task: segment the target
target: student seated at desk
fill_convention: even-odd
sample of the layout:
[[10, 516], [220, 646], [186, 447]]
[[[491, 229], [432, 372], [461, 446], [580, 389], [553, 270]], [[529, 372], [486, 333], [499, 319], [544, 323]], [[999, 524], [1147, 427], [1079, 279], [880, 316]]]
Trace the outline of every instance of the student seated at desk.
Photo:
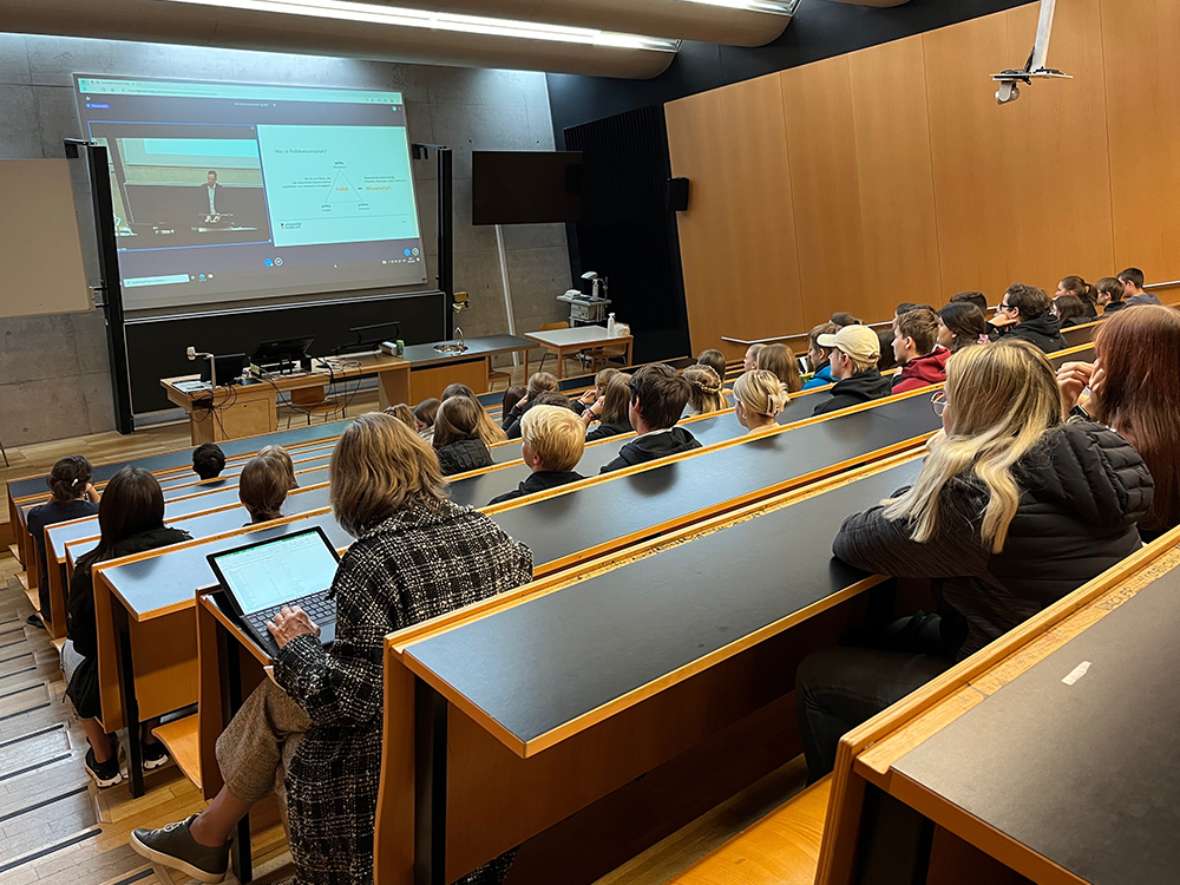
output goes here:
[[682, 372], [684, 379], [689, 382], [690, 388], [689, 400], [684, 415], [686, 417], [726, 410], [730, 407], [722, 392], [722, 383], [720, 378], [712, 368], [699, 364], [686, 367]]
[[1158, 297], [1144, 289], [1145, 275], [1141, 268], [1131, 267], [1120, 272], [1117, 279], [1123, 287], [1123, 296], [1124, 302], [1127, 306], [1144, 305], [1160, 305], [1161, 303]]
[[226, 464], [225, 455], [220, 447], [213, 443], [204, 443], [194, 449], [192, 460], [193, 469], [202, 480], [210, 480], [219, 477]]
[[[1180, 523], [1180, 383], [1180, 315], [1172, 308], [1147, 305], [1120, 313], [1103, 323], [1095, 342], [1096, 362], [1066, 362], [1058, 372], [1058, 381], [1067, 409], [1113, 428], [1130, 441], [1149, 468], [1155, 485], [1152, 509], [1140, 523], [1140, 533], [1147, 543]], [[1083, 392], [1088, 389], [1091, 395], [1083, 402]]]
[[1051, 315], [1051, 301], [1044, 291], [1036, 287], [1016, 282], [1006, 291], [992, 321], [992, 325], [998, 327], [1001, 337], [1028, 341], [1046, 353], [1053, 353], [1065, 349], [1066, 343], [1060, 332], [1057, 320]]
[[797, 673], [800, 725], [811, 780], [830, 772], [841, 735], [1123, 559], [1141, 546], [1135, 523], [1151, 509], [1152, 480], [1143, 461], [1119, 434], [1098, 424], [1064, 421], [1054, 368], [1040, 351], [1027, 342], [1013, 341], [961, 350], [949, 364], [945, 390], [933, 395], [945, 428], [933, 437], [917, 483], [882, 504], [846, 520], [832, 546], [836, 557], [871, 574], [940, 581], [942, 616], [920, 614], [891, 624], [875, 648], [838, 648], [815, 653], [801, 663]]
[[441, 400], [434, 398], [427, 398], [414, 407], [415, 424], [420, 436], [428, 442], [432, 441], [434, 423]]
[[358, 539], [343, 556], [331, 588], [337, 607], [335, 643], [325, 649], [315, 627], [303, 610], [284, 608], [269, 627], [280, 649], [272, 680], [264, 679], [216, 742], [216, 755], [225, 784], [204, 812], [158, 830], [135, 829], [129, 840], [133, 849], [151, 861], [217, 883], [227, 872], [230, 836], [252, 805], [279, 788], [288, 813], [291, 850], [299, 883], [369, 883], [372, 877], [374, 820], [381, 764], [384, 635], [511, 589], [532, 580], [532, 554], [478, 511], [449, 502], [435, 456], [421, 438], [390, 416], [372, 413], [359, 417], [343, 434], [334, 453], [330, 495], [341, 525]]
[[605, 473], [698, 448], [700, 444], [687, 429], [675, 426], [683, 413], [689, 396], [689, 384], [677, 371], [664, 364], [653, 364], [640, 368], [630, 381], [629, 421], [638, 436], [621, 448], [618, 456], [602, 468], [600, 472]]
[[479, 420], [479, 436], [485, 445], [489, 446], [506, 441], [508, 437], [504, 432], [490, 417], [484, 409], [478, 397], [468, 385], [460, 383], [453, 383], [444, 388], [442, 398], [443, 402], [455, 396], [461, 396], [470, 400], [478, 408]]
[[778, 426], [776, 417], [787, 405], [789, 397], [780, 380], [772, 373], [766, 370], [755, 370], [741, 375], [734, 384], [735, 408], [736, 416], [740, 424], [752, 433]]
[[[152, 474], [140, 468], [126, 467], [119, 471], [106, 486], [99, 505], [98, 519], [101, 536], [97, 546], [79, 558], [75, 566], [68, 597], [67, 633], [76, 653], [82, 657], [69, 682], [66, 693], [74, 707], [90, 745], [84, 760], [84, 768], [99, 788], [114, 786], [122, 781], [116, 736], [105, 733], [97, 718], [101, 712], [101, 704], [97, 656], [98, 652], [92, 569], [96, 563], [191, 540], [189, 533], [164, 526], [164, 500], [160, 485]], [[162, 745], [150, 738], [150, 727], [144, 725], [144, 769], [152, 770], [165, 764], [169, 759]]]
[[239, 499], [250, 515], [251, 519], [250, 525], [281, 518], [282, 514], [281, 509], [287, 497], [289, 489], [289, 478], [280, 459], [259, 455], [247, 462], [241, 474], [239, 484]]
[[518, 385], [508, 387], [504, 392], [501, 403], [501, 416], [506, 414], [527, 394], [527, 388], [523, 386]]
[[1056, 298], [1052, 303], [1051, 312], [1062, 330], [1091, 321], [1085, 314], [1085, 303], [1074, 294], [1065, 294]]
[[951, 302], [938, 312], [938, 324], [937, 343], [954, 354], [965, 347], [991, 343], [990, 332], [984, 313], [971, 302]]
[[713, 369], [720, 380], [724, 381], [727, 373], [727, 362], [724, 355], [720, 350], [714, 349], [706, 349], [697, 357], [697, 365], [703, 365]]
[[525, 414], [522, 420], [522, 456], [525, 463], [534, 472], [515, 489], [490, 500], [489, 506], [550, 489], [583, 479], [574, 469], [583, 455], [585, 444], [584, 426], [581, 418], [569, 408], [538, 403]]
[[417, 423], [414, 412], [406, 403], [399, 403], [388, 407], [384, 411], [384, 412], [400, 420], [412, 429], [417, 430]]
[[436, 416], [432, 444], [436, 452], [443, 475], [447, 476], [490, 466], [493, 462], [489, 449], [479, 435], [479, 416], [482, 411], [473, 400], [457, 395], [443, 401]]
[[38, 586], [41, 622], [48, 623], [52, 617], [44, 533], [46, 527], [70, 520], [91, 516], [98, 512], [98, 494], [91, 482], [92, 468], [84, 456], [68, 456], [55, 462], [47, 481], [52, 496], [50, 501], [32, 508], [26, 516], [27, 529], [34, 542], [39, 568], [39, 582]]
[[893, 381], [892, 392], [896, 394], [943, 382], [946, 376], [946, 365], [952, 351], [938, 345], [938, 318], [934, 311], [922, 308], [911, 310], [898, 316], [893, 323], [894, 336], [891, 342], [891, 348], [901, 370]]
[[744, 356], [743, 363], [743, 372], [753, 371], [756, 367], [757, 359], [760, 352], [766, 346], [763, 344], [751, 344], [748, 348]]
[[808, 357], [813, 370], [812, 377], [802, 384], [804, 390], [827, 386], [835, 382], [831, 375], [830, 356], [830, 348], [821, 347], [817, 341], [820, 336], [834, 335], [840, 327], [831, 322], [818, 324], [809, 331], [809, 340]]
[[519, 439], [521, 434], [520, 421], [525, 413], [541, 394], [549, 392], [559, 392], [559, 381], [553, 374], [546, 372], [536, 372], [529, 378], [526, 390], [526, 395], [516, 403], [510, 411], [502, 416], [501, 425], [508, 439]]
[[1095, 284], [1095, 288], [1097, 295], [1097, 302], [1103, 309], [1103, 316], [1119, 311], [1128, 306], [1123, 300], [1124, 286], [1116, 277], [1105, 277], [1098, 280]]
[[579, 415], [583, 415], [588, 408], [596, 403], [605, 393], [606, 388], [612, 378], [620, 374], [620, 370], [609, 366], [596, 373], [593, 386], [582, 394], [579, 398], [571, 403], [571, 407]]
[[982, 292], [976, 291], [964, 291], [955, 294], [949, 299], [949, 303], [953, 304], [964, 303], [971, 304], [978, 308], [986, 317], [988, 310], [988, 303], [986, 295]]
[[582, 413], [583, 422], [587, 427], [595, 421], [599, 422], [595, 428], [586, 432], [586, 441], [590, 442], [632, 432], [629, 416], [629, 407], [631, 398], [630, 375], [619, 373], [609, 380], [602, 396]]
[[833, 378], [836, 382], [830, 399], [817, 405], [813, 410], [813, 415], [821, 415], [887, 396], [891, 393], [890, 380], [882, 376], [877, 367], [881, 353], [879, 335], [867, 326], [853, 325], [840, 328], [835, 334], [819, 336], [819, 345], [830, 349], [830, 360]]
[[1076, 275], [1069, 275], [1060, 280], [1054, 295], [1055, 302], [1062, 297], [1068, 295], [1076, 296], [1083, 305], [1083, 319], [1078, 322], [1084, 322], [1098, 319], [1097, 300], [1097, 293], [1094, 286], [1087, 282], [1083, 277]]
[[267, 446], [259, 451], [258, 457], [269, 458], [276, 460], [282, 465], [287, 477], [289, 491], [298, 488], [298, 481], [295, 474], [294, 463], [289, 453], [281, 446], [276, 444]]
[[765, 346], [759, 353], [755, 362], [755, 368], [772, 372], [781, 382], [788, 393], [798, 393], [803, 387], [797, 363], [793, 351], [784, 343], [773, 343]]
[[829, 320], [839, 328], [852, 325], [863, 325], [862, 321], [849, 313], [845, 312], [834, 312]]

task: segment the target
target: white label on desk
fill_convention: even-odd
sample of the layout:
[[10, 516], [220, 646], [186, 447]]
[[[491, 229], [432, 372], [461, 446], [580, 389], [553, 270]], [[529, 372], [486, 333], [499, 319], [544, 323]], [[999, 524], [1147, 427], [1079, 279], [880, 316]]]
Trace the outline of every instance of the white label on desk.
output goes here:
[[1091, 665], [1090, 661], [1083, 661], [1066, 676], [1062, 679], [1062, 683], [1068, 686], [1072, 686], [1078, 682], [1088, 671]]

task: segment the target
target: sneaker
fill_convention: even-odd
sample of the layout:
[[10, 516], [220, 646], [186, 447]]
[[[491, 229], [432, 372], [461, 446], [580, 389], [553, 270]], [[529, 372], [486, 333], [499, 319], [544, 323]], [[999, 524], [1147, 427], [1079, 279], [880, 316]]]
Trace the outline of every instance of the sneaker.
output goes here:
[[117, 755], [104, 763], [97, 762], [92, 748], [88, 748], [84, 761], [84, 767], [87, 773], [95, 782], [99, 788], [107, 788], [115, 786], [122, 782], [123, 776], [118, 760]]
[[40, 614], [35, 613], [29, 615], [26, 619], [25, 623], [30, 626], [43, 630], [47, 629]]
[[145, 771], [151, 771], [163, 767], [171, 760], [163, 744], [159, 742], [143, 743], [143, 767]]
[[184, 820], [172, 823], [158, 829], [134, 829], [129, 838], [130, 845], [137, 854], [154, 863], [177, 870], [204, 883], [221, 883], [225, 878], [229, 864], [229, 844], [216, 848], [208, 848], [197, 843], [188, 829], [197, 815], [193, 814]]

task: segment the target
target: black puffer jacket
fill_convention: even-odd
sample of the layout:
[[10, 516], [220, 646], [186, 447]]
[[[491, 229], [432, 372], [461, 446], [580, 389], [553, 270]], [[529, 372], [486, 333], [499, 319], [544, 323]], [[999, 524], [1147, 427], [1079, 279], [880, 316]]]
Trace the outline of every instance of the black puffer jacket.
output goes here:
[[436, 450], [442, 472], [446, 476], [478, 469], [490, 466], [493, 462], [490, 452], [485, 444], [478, 438], [456, 441]]
[[950, 622], [943, 636], [957, 634], [961, 641], [951, 643], [960, 658], [969, 655], [1120, 561], [1141, 546], [1135, 523], [1150, 509], [1153, 489], [1151, 476], [1137, 452], [1116, 432], [1089, 422], [1073, 422], [1050, 431], [1013, 469], [1022, 496], [1002, 553], [993, 554], [981, 543], [980, 528], [987, 499], [985, 487], [972, 475], [960, 475], [943, 488], [938, 535], [924, 544], [911, 541], [907, 524], [886, 519], [881, 505], [846, 520], [833, 545], [835, 556], [865, 571], [899, 577], [939, 579]]
[[1046, 353], [1054, 353], [1064, 349], [1068, 346], [1061, 334], [1057, 319], [1048, 313], [1032, 319], [1024, 320], [1013, 326], [1004, 334], [1002, 340], [1022, 340], [1030, 342]]
[[892, 393], [891, 379], [883, 376], [874, 368], [837, 382], [831, 390], [831, 397], [814, 408], [813, 415], [818, 416], [888, 396]]

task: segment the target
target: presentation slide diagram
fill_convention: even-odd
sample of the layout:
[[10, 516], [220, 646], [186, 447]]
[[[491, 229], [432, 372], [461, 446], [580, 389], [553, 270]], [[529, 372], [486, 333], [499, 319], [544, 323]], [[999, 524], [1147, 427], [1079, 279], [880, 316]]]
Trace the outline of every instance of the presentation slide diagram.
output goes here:
[[413, 239], [419, 236], [415, 198], [410, 170], [406, 128], [383, 126], [311, 126], [259, 125], [257, 130], [274, 245], [280, 247]]

